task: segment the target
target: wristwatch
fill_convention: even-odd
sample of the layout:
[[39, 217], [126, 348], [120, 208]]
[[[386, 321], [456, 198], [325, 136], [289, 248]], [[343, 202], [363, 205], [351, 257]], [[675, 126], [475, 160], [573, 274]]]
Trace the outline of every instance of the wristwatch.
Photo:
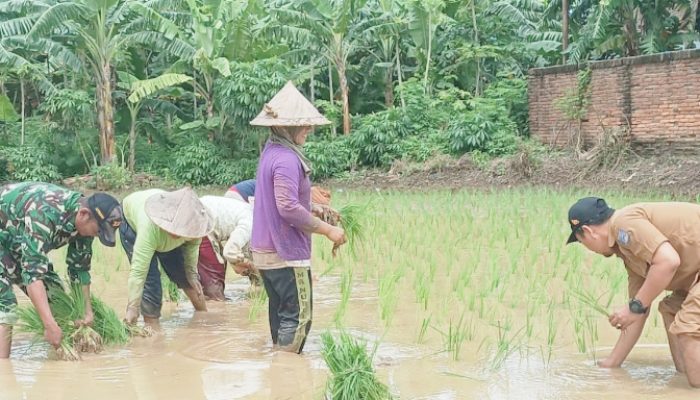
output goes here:
[[629, 301], [629, 308], [632, 313], [637, 314], [646, 314], [649, 308], [647, 307], [645, 308], [640, 300], [639, 300], [635, 298]]

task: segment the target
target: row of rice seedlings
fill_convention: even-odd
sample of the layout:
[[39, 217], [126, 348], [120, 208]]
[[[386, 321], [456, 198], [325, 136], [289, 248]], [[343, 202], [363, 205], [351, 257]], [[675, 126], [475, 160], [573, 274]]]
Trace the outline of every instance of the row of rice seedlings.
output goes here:
[[[416, 301], [415, 310], [425, 310], [431, 317], [429, 324], [446, 327], [451, 310], [450, 304], [460, 303], [474, 314], [474, 326], [484, 326], [479, 321], [505, 307], [516, 309], [523, 308], [521, 293], [527, 292], [527, 311], [521, 336], [528, 339], [528, 343], [539, 340], [550, 360], [558, 339], [574, 332], [574, 324], [554, 318], [562, 305], [573, 307], [564, 288], [575, 286], [582, 276], [600, 276], [602, 281], [613, 279], [611, 283], [624, 282], [624, 269], [610, 267], [611, 261], [602, 261], [579, 246], [564, 246], [568, 227], [562, 221], [571, 202], [580, 196], [576, 193], [518, 190], [487, 193], [474, 192], [401, 194], [387, 193], [369, 218], [367, 233], [374, 238], [362, 252], [368, 261], [371, 275], [377, 276], [380, 295], [379, 317], [383, 320], [389, 319], [387, 310], [393, 310], [397, 296], [389, 296], [398, 287], [392, 280], [398, 273], [386, 265], [394, 266], [403, 273], [407, 270], [412, 276]], [[450, 276], [452, 291], [442, 291], [433, 286], [427, 295], [428, 280], [437, 276]], [[582, 320], [579, 329], [585, 333], [584, 341], [593, 336], [592, 325]], [[618, 284], [608, 297], [600, 300], [604, 305], [619, 294], [624, 285]], [[422, 326], [416, 326], [416, 336], [425, 339]], [[484, 329], [475, 329], [475, 335], [485, 336]], [[445, 241], [445, 237], [455, 237], [455, 240]], [[539, 289], [543, 295], [534, 298]], [[528, 290], [534, 284], [538, 289]], [[477, 205], [465, 208], [464, 204]], [[417, 320], [422, 324], [427, 318]]]
[[321, 336], [322, 343], [321, 354], [330, 371], [330, 377], [327, 383], [326, 392], [326, 400], [387, 400], [393, 398], [387, 386], [379, 380], [373, 367], [372, 360], [376, 351], [376, 344], [373, 351], [369, 353], [365, 342], [356, 339], [346, 332], [342, 332], [335, 338], [330, 332], [324, 332]]

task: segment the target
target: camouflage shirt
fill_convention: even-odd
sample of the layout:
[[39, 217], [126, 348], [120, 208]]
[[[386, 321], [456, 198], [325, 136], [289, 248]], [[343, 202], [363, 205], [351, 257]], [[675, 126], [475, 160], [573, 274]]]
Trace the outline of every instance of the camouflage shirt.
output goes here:
[[66, 262], [70, 279], [81, 284], [89, 284], [93, 237], [79, 237], [75, 223], [81, 194], [52, 184], [27, 182], [0, 186], [0, 253], [4, 253], [4, 257], [0, 258], [0, 270], [4, 270], [17, 284], [28, 285], [35, 281], [47, 278], [47, 274], [53, 274], [53, 268], [47, 252], [68, 245]]

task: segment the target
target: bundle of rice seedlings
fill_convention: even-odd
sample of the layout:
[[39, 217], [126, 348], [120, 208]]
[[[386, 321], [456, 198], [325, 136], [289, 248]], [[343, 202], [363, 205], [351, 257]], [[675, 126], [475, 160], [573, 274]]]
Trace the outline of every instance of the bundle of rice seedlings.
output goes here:
[[[91, 305], [93, 309], [93, 327], [74, 323], [85, 317], [85, 303], [82, 288], [78, 285], [71, 285], [70, 294], [57, 285], [50, 285], [47, 291], [50, 306], [54, 319], [62, 330], [63, 338], [57, 352], [59, 359], [69, 361], [80, 360], [79, 352], [89, 352], [98, 353], [104, 349], [104, 345], [121, 344], [127, 344], [131, 335], [125, 324], [120, 320], [115, 311], [93, 295], [91, 299]], [[16, 308], [19, 321], [18, 326], [20, 330], [34, 334], [37, 339], [43, 338], [44, 327], [37, 311], [33, 306]]]
[[[50, 307], [55, 320], [62, 331], [62, 339], [60, 344], [56, 351], [59, 359], [69, 361], [73, 361], [80, 360], [80, 356], [73, 344], [73, 334], [76, 330], [74, 323], [77, 314], [73, 306], [73, 301], [69, 295], [59, 287], [49, 286], [47, 293], [50, 300]], [[16, 311], [18, 318], [18, 327], [21, 331], [33, 334], [37, 340], [42, 340], [44, 333], [44, 326], [38, 313], [35, 308], [31, 306], [25, 307], [18, 307]]]
[[365, 343], [357, 340], [347, 333], [341, 332], [336, 340], [328, 331], [322, 334], [322, 355], [330, 371], [331, 375], [327, 383], [327, 400], [385, 400], [393, 398], [386, 385], [380, 382], [377, 377], [372, 364], [372, 357], [368, 354]]
[[[339, 223], [343, 228], [349, 245], [353, 254], [355, 254], [358, 242], [362, 241], [364, 237], [364, 229], [362, 221], [366, 212], [367, 206], [362, 206], [354, 204], [348, 204], [339, 209]], [[332, 251], [333, 256], [336, 256], [339, 245], [334, 245]]]
[[[89, 352], [98, 353], [103, 350], [103, 340], [100, 334], [91, 327], [83, 324], [78, 324], [75, 328], [74, 332], [70, 335], [74, 346], [79, 352]], [[73, 302], [72, 307], [73, 310], [72, 321], [76, 321], [85, 317], [86, 308], [85, 305], [85, 297], [81, 286], [73, 284], [71, 287], [71, 293], [70, 300]], [[94, 309], [93, 311], [93, 324], [94, 322]]]
[[115, 311], [101, 300], [95, 296], [91, 296], [91, 303], [93, 310], [94, 318], [93, 327], [102, 338], [104, 345], [123, 345], [129, 342], [131, 335], [127, 326], [119, 317]]

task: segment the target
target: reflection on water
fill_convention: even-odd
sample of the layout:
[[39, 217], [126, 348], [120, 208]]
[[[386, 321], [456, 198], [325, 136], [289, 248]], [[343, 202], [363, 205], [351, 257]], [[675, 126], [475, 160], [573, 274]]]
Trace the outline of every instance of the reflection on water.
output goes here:
[[[103, 400], [129, 398], [142, 399], [322, 399], [327, 371], [320, 355], [320, 332], [329, 327], [333, 331], [332, 317], [338, 302], [338, 277], [322, 277], [317, 283], [316, 321], [303, 356], [273, 352], [264, 313], [254, 321], [250, 319], [246, 280], [235, 281], [227, 287], [227, 302], [210, 303], [208, 313], [195, 313], [188, 303], [166, 305], [161, 333], [151, 338], [137, 338], [125, 349], [110, 349], [98, 355], [88, 355], [80, 362], [73, 363], [50, 360], [52, 353], [44, 343], [31, 343], [25, 335], [19, 334], [13, 344], [12, 360], [0, 362], [0, 399], [94, 399]], [[403, 334], [386, 335], [386, 329], [356, 316], [350, 318], [349, 332], [371, 344], [379, 343], [374, 359], [380, 376], [401, 399], [455, 400], [460, 399], [617, 399], [630, 395], [637, 399], [696, 399], [700, 395], [688, 388], [683, 376], [675, 372], [665, 344], [639, 345], [623, 369], [606, 370], [595, 367], [588, 355], [562, 351], [547, 364], [538, 351], [515, 352], [506, 359], [502, 368], [494, 371], [483, 368], [486, 364], [478, 344], [465, 343], [460, 361], [454, 361], [436, 345], [415, 345], [415, 316], [397, 313], [395, 323], [412, 327]], [[366, 284], [358, 284], [357, 302], [375, 312], [378, 303]], [[606, 354], [610, 348], [598, 348], [598, 356]]]

